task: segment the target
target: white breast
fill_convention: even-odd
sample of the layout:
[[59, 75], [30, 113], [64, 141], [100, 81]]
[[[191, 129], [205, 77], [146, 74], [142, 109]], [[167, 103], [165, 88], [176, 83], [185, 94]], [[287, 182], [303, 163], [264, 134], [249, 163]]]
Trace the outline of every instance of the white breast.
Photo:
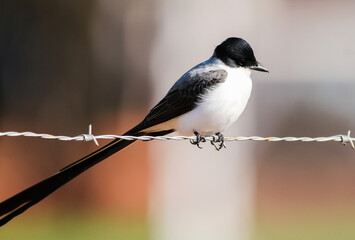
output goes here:
[[252, 82], [250, 78], [251, 71], [249, 69], [241, 68], [231, 68], [227, 66], [222, 66], [228, 73], [226, 80], [209, 91], [195, 109], [177, 118], [176, 127], [180, 134], [191, 134], [194, 130], [202, 134], [213, 134], [218, 132], [222, 132], [237, 120], [244, 110], [246, 106], [250, 96], [252, 88]]

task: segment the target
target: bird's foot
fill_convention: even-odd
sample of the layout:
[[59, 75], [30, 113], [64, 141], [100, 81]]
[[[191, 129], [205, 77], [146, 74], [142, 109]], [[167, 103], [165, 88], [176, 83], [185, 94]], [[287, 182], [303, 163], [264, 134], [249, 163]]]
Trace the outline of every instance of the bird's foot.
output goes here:
[[190, 142], [192, 145], [196, 145], [198, 148], [202, 149], [202, 148], [199, 144], [202, 142], [206, 142], [205, 136], [204, 136], [200, 134], [196, 131], [194, 131], [195, 137], [196, 135], [196, 140], [190, 140]]
[[[214, 139], [211, 142], [211, 144], [215, 147], [217, 151], [221, 150], [223, 147], [226, 148], [225, 143], [224, 137], [223, 134], [219, 133], [217, 133], [211, 137]], [[216, 144], [217, 143], [219, 144]]]

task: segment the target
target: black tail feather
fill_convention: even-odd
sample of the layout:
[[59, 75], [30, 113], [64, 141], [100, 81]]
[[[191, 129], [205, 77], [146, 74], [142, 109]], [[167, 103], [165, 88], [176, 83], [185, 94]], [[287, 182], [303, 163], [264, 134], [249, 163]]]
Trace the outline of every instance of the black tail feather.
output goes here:
[[83, 172], [101, 161], [134, 142], [135, 141], [115, 140], [102, 148], [83, 158], [65, 168], [48, 178], [28, 188], [8, 199], [0, 203], [0, 216], [3, 216], [0, 220], [0, 226], [2, 226], [8, 222], [16, 216], [20, 214], [43, 199], [68, 182]]
[[[25, 211], [32, 206], [36, 204], [62, 186], [88, 169], [115, 153], [121, 150], [134, 142], [132, 141], [117, 139], [108, 144], [85, 157], [65, 167], [58, 172], [44, 180], [26, 189], [4, 201], [0, 203], [0, 227], [4, 225], [12, 219]], [[124, 135], [139, 136], [145, 135], [145, 133], [141, 132], [142, 127], [141, 123]], [[148, 134], [151, 136], [160, 136], [168, 134], [175, 130], [167, 130]]]
[[[71, 180], [93, 166], [115, 153], [121, 150], [134, 142], [122, 139], [118, 139], [113, 141], [83, 158], [65, 167], [58, 172], [44, 180], [26, 189], [6, 200], [0, 203], [0, 226], [4, 225], [12, 219], [40, 201]], [[141, 123], [124, 135], [139, 136], [145, 135], [145, 133], [141, 132], [144, 124]], [[151, 136], [160, 136], [168, 134], [175, 130], [167, 130], [151, 133], [148, 134]]]

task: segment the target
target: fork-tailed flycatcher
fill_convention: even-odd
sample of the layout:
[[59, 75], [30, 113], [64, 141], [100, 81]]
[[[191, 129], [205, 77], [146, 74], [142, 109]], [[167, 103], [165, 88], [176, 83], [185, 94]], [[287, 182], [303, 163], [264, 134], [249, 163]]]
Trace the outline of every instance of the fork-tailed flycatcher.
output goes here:
[[[268, 72], [256, 59], [252, 49], [246, 41], [240, 38], [228, 38], [215, 48], [213, 55], [206, 61], [199, 64], [184, 74], [171, 88], [166, 95], [148, 114], [139, 124], [123, 135], [140, 136], [146, 135], [153, 136], [161, 136], [176, 131], [182, 134], [196, 134], [196, 140], [191, 142], [199, 147], [199, 142], [204, 141], [203, 135], [214, 135], [219, 137], [215, 140], [219, 143], [218, 150], [224, 145], [222, 132], [238, 119], [246, 106], [251, 93], [252, 83], [250, 76], [252, 70]], [[134, 142], [121, 139], [117, 139], [83, 158], [67, 166], [48, 178], [28, 188], [8, 199], [0, 203], [0, 227], [9, 221], [46, 197], [60, 187], [91, 167]]]

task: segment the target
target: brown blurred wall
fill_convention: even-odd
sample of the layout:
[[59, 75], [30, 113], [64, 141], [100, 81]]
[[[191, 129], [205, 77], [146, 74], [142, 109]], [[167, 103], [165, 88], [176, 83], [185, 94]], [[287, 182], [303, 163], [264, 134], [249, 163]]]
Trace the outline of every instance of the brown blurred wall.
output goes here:
[[[103, 1], [44, 1], [6, 0], [0, 4], [0, 131], [29, 131], [65, 135], [76, 135], [87, 132], [87, 125], [93, 124], [94, 133], [119, 134], [136, 124], [146, 111], [149, 94], [148, 62], [154, 30], [152, 1], [114, 1], [110, 3]], [[84, 208], [94, 203], [96, 208], [105, 208], [141, 214], [145, 211], [148, 184], [147, 145], [137, 144], [134, 149], [128, 150], [84, 174], [40, 204], [49, 208], [59, 206]], [[93, 143], [67, 143], [37, 139], [11, 138], [0, 138], [0, 200], [4, 200], [24, 188], [50, 175], [59, 169], [83, 156], [96, 148]]]

